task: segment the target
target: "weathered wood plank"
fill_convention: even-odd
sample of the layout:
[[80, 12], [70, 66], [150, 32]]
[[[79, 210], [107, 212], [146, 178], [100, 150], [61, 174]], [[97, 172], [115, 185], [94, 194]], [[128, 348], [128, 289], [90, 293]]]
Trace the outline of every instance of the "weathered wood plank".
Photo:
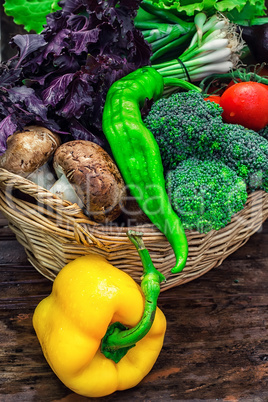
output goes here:
[[[219, 267], [214, 269], [197, 280], [161, 293], [158, 303], [167, 317], [168, 326], [163, 349], [152, 371], [137, 387], [105, 397], [105, 401], [126, 401], [130, 400], [153, 401], [240, 401], [238, 402], [268, 401], [268, 296], [267, 292], [268, 274], [267, 222], [262, 230], [253, 236], [246, 245], [232, 255]], [[49, 402], [64, 401], [73, 402], [93, 400], [76, 395], [63, 385], [53, 373], [46, 362], [32, 326], [32, 316], [36, 305], [51, 292], [52, 283], [40, 275], [29, 263], [22, 247], [14, 238], [1, 238], [0, 243], [0, 345], [0, 400], [4, 402], [15, 401], [27, 401]]]
[[[254, 400], [263, 401], [268, 400], [267, 386], [268, 376], [267, 332], [268, 314], [267, 282], [268, 278], [267, 261], [262, 252], [260, 258], [249, 258], [239, 251], [238, 255], [229, 257], [222, 266], [213, 270], [197, 280], [165, 292], [160, 295], [159, 304], [167, 317], [168, 325], [164, 347], [152, 371], [136, 388], [106, 397], [105, 401], [143, 400], [148, 401], [158, 400], [197, 401], [205, 400], [250, 401]], [[44, 402], [62, 400], [77, 402], [87, 400], [74, 394], [59, 381], [49, 368], [42, 354], [31, 323], [33, 311], [38, 302], [50, 292], [52, 284], [27, 264], [21, 266], [0, 264], [2, 277], [0, 288], [1, 305], [0, 338], [1, 345], [0, 358], [1, 385], [0, 401], [36, 401]], [[249, 253], [255, 253], [255, 239], [251, 239], [247, 246]], [[261, 235], [255, 235], [261, 239]]]

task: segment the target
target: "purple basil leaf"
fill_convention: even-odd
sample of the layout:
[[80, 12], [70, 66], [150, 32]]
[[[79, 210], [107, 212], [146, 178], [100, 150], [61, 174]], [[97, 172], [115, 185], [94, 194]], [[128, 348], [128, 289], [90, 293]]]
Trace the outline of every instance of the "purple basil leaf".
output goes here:
[[17, 128], [17, 126], [12, 120], [12, 115], [9, 115], [2, 120], [1, 119], [0, 126], [0, 130], [1, 134], [0, 139], [0, 154], [3, 154], [6, 150], [6, 144], [7, 138], [15, 132]]
[[74, 139], [90, 141], [94, 142], [101, 146], [104, 146], [104, 141], [100, 138], [95, 135], [84, 127], [78, 120], [74, 119], [73, 118], [70, 122], [70, 131]]
[[29, 123], [38, 122], [61, 134], [65, 135], [71, 131], [74, 138], [91, 138], [95, 143], [102, 134], [102, 115], [107, 93], [111, 85], [117, 80], [140, 67], [150, 64], [151, 49], [134, 25], [133, 19], [142, 0], [66, 0], [58, 2], [63, 9], [47, 15], [47, 23], [40, 35], [16, 35], [11, 44], [18, 47], [18, 54], [7, 62], [8, 69], [17, 71], [12, 81], [11, 73], [4, 73], [5, 69], [0, 67], [0, 116], [2, 121], [11, 113], [13, 122], [19, 130]]
[[43, 58], [46, 59], [50, 53], [54, 56], [58, 56], [62, 54], [64, 49], [68, 47], [68, 41], [70, 34], [70, 30], [68, 29], [64, 29], [60, 31], [49, 41], [49, 42], [45, 49], [43, 54]]
[[66, 90], [71, 81], [73, 80], [75, 73], [69, 73], [56, 78], [50, 83], [49, 87], [48, 87], [42, 92], [42, 96], [45, 105], [49, 105], [53, 107], [55, 107], [66, 95]]
[[33, 95], [34, 94], [34, 90], [25, 86], [22, 86], [18, 87], [14, 87], [8, 91], [9, 97], [9, 98], [13, 103], [22, 102], [28, 97]]
[[[90, 54], [88, 54], [86, 59], [86, 63], [81, 69], [81, 71], [92, 76], [93, 76], [95, 76], [97, 79], [100, 67], [101, 67], [101, 63], [100, 62], [96, 60], [97, 59]], [[94, 78], [92, 77], [92, 82], [93, 80], [94, 82]], [[95, 80], [96, 83], [98, 81], [96, 80]]]
[[59, 125], [55, 120], [56, 119], [48, 119], [43, 125], [47, 128], [53, 132], [55, 132], [59, 134], [65, 135], [69, 135], [69, 132], [61, 130], [60, 126]]
[[70, 119], [74, 117], [79, 119], [82, 115], [87, 107], [92, 106], [92, 98], [90, 94], [92, 93], [92, 87], [88, 81], [86, 75], [75, 78], [70, 84], [68, 93], [65, 98], [65, 102], [63, 106], [59, 111], [58, 114], [65, 118]]
[[[64, 13], [73, 13], [87, 3], [86, 1], [84, 2], [81, 0], [66, 0], [62, 2], [62, 9]], [[92, 2], [94, 2], [93, 0]]]
[[32, 53], [38, 49], [43, 48], [47, 43], [44, 38], [40, 35], [36, 34], [26, 34], [24, 35], [17, 35], [12, 38], [11, 43], [13, 43], [19, 48], [20, 52], [20, 54], [19, 59], [17, 63], [16, 68], [18, 68], [21, 63], [28, 55]]
[[97, 28], [90, 30], [86, 31], [74, 32], [71, 34], [71, 38], [74, 44], [74, 47], [69, 50], [71, 53], [75, 53], [76, 55], [80, 55], [83, 51], [88, 52], [88, 44], [97, 43], [99, 36], [99, 32], [100, 32], [98, 28]]
[[131, 12], [132, 12], [132, 17], [135, 16], [141, 2], [140, 0], [120, 0], [120, 5], [122, 9], [130, 10], [128, 11]]
[[[25, 106], [26, 106], [28, 111], [34, 115], [36, 115], [36, 119], [42, 121], [47, 121], [47, 109], [41, 99], [34, 95], [31, 96], [24, 100]], [[39, 118], [40, 116], [40, 120]]]
[[27, 112], [37, 116], [41, 117], [42, 120], [47, 120], [46, 111], [47, 110], [44, 104], [41, 99], [40, 99], [35, 95], [35, 91], [31, 88], [27, 88], [26, 86], [23, 86], [19, 87], [15, 87], [9, 90], [9, 98], [11, 102], [15, 104], [18, 103], [24, 103], [27, 109]]
[[25, 86], [29, 87], [33, 87], [36, 84], [38, 84], [43, 87], [44, 86], [47, 79], [51, 76], [53, 76], [54, 72], [52, 71], [44, 75], [39, 77], [40, 76], [34, 76], [33, 74], [32, 78], [28, 78], [24, 79], [24, 82]]
[[89, 21], [87, 17], [83, 15], [75, 15], [71, 14], [67, 19], [67, 25], [69, 29], [73, 32], [79, 32], [77, 31], [87, 30], [89, 26]]
[[57, 78], [65, 74], [74, 73], [80, 69], [80, 65], [74, 57], [70, 55], [65, 54], [55, 58], [53, 63], [55, 69], [50, 71], [46, 74], [39, 76], [34, 74], [31, 79], [27, 77], [24, 81], [26, 86], [32, 86], [38, 83], [42, 87], [46, 88], [51, 85], [52, 81]]
[[11, 69], [4, 69], [0, 76], [0, 87], [3, 88], [7, 89], [11, 87], [19, 78], [21, 73], [21, 69], [15, 69], [17, 70]]
[[79, 60], [75, 59], [75, 55], [63, 54], [58, 57], [54, 58], [54, 60], [53, 64], [55, 68], [54, 73], [59, 74], [74, 72], [77, 72], [80, 68]]

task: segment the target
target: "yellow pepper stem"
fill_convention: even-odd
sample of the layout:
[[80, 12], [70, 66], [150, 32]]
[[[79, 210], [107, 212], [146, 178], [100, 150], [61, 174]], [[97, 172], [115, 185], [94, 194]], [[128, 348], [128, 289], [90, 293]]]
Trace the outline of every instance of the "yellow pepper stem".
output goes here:
[[154, 320], [158, 297], [160, 292], [160, 283], [165, 280], [165, 276], [156, 269], [153, 264], [149, 253], [144, 244], [141, 233], [133, 231], [128, 231], [128, 236], [137, 249], [143, 265], [143, 273], [141, 287], [145, 297], [145, 303], [143, 315], [138, 324], [134, 327], [129, 329], [118, 321], [109, 326], [105, 335], [102, 341], [101, 350], [104, 355], [109, 358], [118, 363], [127, 352], [131, 348], [149, 332]]

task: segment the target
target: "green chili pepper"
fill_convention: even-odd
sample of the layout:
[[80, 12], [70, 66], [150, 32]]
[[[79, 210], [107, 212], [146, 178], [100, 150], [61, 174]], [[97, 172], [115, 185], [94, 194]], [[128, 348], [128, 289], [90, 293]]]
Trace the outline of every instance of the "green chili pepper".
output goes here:
[[187, 239], [180, 220], [172, 208], [166, 191], [164, 173], [159, 148], [153, 135], [146, 127], [142, 120], [140, 109], [144, 104], [146, 99], [156, 100], [162, 97], [164, 88], [164, 81], [161, 75], [151, 67], [143, 67], [131, 73], [114, 83], [108, 91], [103, 114], [103, 131], [108, 141], [115, 160], [127, 185], [143, 211], [161, 232], [165, 234], [176, 256], [176, 264], [170, 272], [175, 273], [182, 271], [186, 263], [188, 251]]

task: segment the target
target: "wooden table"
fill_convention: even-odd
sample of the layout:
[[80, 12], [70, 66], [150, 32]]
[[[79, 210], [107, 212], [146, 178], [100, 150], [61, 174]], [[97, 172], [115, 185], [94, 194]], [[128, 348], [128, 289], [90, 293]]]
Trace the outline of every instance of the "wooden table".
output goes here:
[[[159, 300], [159, 304], [166, 316], [168, 325], [163, 349], [153, 369], [139, 385], [132, 389], [115, 393], [102, 399], [108, 401], [192, 401], [257, 402], [268, 401], [268, 294], [267, 290], [268, 278], [268, 221], [261, 230], [257, 233], [240, 249], [226, 260], [220, 267], [216, 268], [197, 280], [161, 293]], [[49, 402], [53, 401], [76, 402], [94, 400], [77, 395], [64, 386], [53, 373], [44, 358], [32, 325], [32, 316], [37, 303], [51, 292], [52, 283], [40, 275], [28, 262], [24, 251], [8, 227], [5, 219], [0, 216], [0, 265], [1, 273], [0, 296], [1, 302], [0, 325], [0, 402], [7, 402]]]

